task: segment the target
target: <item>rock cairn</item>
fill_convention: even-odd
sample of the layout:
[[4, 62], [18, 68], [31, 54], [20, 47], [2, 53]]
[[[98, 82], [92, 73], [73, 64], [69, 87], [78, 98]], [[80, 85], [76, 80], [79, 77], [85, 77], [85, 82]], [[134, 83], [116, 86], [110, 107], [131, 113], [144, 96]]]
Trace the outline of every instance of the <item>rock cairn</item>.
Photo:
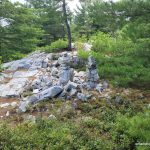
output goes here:
[[88, 59], [87, 67], [86, 72], [86, 84], [88, 89], [91, 89], [96, 88], [97, 85], [99, 80], [99, 77], [96, 66], [96, 62], [94, 58], [91, 56], [89, 56]]
[[[104, 82], [99, 80], [99, 76], [97, 71], [95, 59], [90, 55], [87, 62], [86, 71], [79, 71], [75, 69], [81, 67], [79, 65], [84, 66], [86, 62], [81, 59], [75, 54], [71, 52], [67, 52], [51, 54], [36, 52], [23, 59], [3, 64], [4, 68], [8, 68], [10, 73], [5, 73], [5, 71], [1, 73], [0, 82], [0, 97], [21, 97], [21, 99], [18, 110], [22, 112], [26, 111], [29, 105], [37, 103], [46, 99], [58, 98], [65, 100], [73, 100], [71, 99], [85, 101], [91, 100], [98, 98], [99, 93], [101, 93], [108, 87], [108, 83], [104, 81]], [[75, 107], [77, 106], [72, 106]]]
[[59, 84], [61, 85], [65, 85], [69, 82], [67, 81], [73, 81], [74, 70], [71, 68], [70, 67], [71, 58], [70, 57], [67, 53], [68, 52], [63, 52], [65, 53], [61, 53], [63, 54], [59, 57], [58, 62], [60, 65], [59, 80]]

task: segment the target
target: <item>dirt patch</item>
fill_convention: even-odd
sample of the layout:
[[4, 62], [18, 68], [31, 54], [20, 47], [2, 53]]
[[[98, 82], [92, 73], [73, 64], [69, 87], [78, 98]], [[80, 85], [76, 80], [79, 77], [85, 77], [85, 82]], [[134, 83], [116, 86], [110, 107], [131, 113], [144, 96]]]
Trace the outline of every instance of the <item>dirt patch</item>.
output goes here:
[[0, 103], [7, 103], [18, 102], [18, 99], [16, 98], [0, 98]]
[[[0, 116], [1, 116], [5, 117], [8, 110], [10, 113], [13, 112], [15, 109], [11, 106], [7, 106], [9, 107], [0, 108]], [[10, 103], [14, 102], [18, 102], [19, 101], [15, 98], [0, 98], [0, 104]], [[0, 118], [1, 119], [2, 119], [4, 118]]]

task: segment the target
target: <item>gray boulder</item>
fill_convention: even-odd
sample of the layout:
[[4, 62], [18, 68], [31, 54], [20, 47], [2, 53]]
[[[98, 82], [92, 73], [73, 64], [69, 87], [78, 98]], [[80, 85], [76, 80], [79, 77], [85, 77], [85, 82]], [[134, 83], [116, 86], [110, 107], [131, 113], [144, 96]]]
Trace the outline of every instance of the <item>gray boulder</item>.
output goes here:
[[71, 92], [70, 90], [69, 94], [71, 97], [75, 95], [76, 95], [77, 91], [77, 89], [71, 89]]
[[33, 81], [31, 85], [32, 90], [33, 89], [37, 89], [42, 90], [49, 88], [51, 85], [52, 87], [52, 82], [50, 77], [48, 76], [38, 76], [40, 77], [34, 80]]
[[73, 74], [74, 70], [72, 69], [62, 69], [59, 74], [59, 82], [62, 86], [63, 85], [67, 84], [69, 80], [72, 81], [73, 79], [74, 72]]
[[33, 70], [35, 71], [25, 71], [27, 72], [23, 71], [17, 71], [13, 74], [13, 78], [25, 78], [35, 76], [38, 72], [38, 70]]
[[31, 96], [27, 99], [32, 103], [35, 103], [46, 99], [49, 98], [53, 98], [60, 94], [63, 90], [64, 89], [60, 86], [55, 86], [51, 87], [47, 89], [42, 91], [37, 94]]
[[58, 61], [59, 64], [62, 65], [69, 66], [70, 65], [71, 57], [69, 56], [67, 52], [63, 52], [59, 58]]
[[46, 99], [49, 98], [53, 98], [60, 94], [63, 90], [63, 88], [59, 86], [54, 86], [49, 88], [45, 90], [44, 90], [37, 94], [35, 94], [27, 98], [26, 97], [26, 101], [21, 102], [19, 106], [19, 111], [24, 112], [26, 112], [27, 108], [30, 104], [34, 104], [41, 101]]
[[28, 101], [21, 101], [19, 107], [19, 112], [26, 112], [27, 110], [28, 105], [29, 107], [30, 102]]
[[96, 88], [97, 82], [98, 84], [99, 77], [96, 67], [96, 63], [95, 59], [91, 56], [88, 57], [88, 62], [86, 71], [86, 75], [87, 87], [88, 89], [92, 89]]
[[100, 94], [103, 90], [103, 85], [101, 84], [97, 84], [96, 89]]
[[82, 93], [77, 93], [77, 97], [78, 99], [83, 101], [87, 101], [88, 99], [86, 95]]
[[47, 57], [44, 61], [43, 59], [42, 66], [42, 68], [47, 68], [48, 66], [49, 61]]
[[10, 67], [9, 69], [11, 70], [24, 69], [28, 69], [32, 66], [31, 65], [30, 61], [26, 58], [19, 60], [13, 62]]
[[66, 84], [68, 85], [65, 85], [64, 89], [68, 92], [72, 90], [72, 89], [76, 89], [78, 85], [75, 83], [70, 81]]
[[103, 88], [106, 89], [110, 86], [109, 85], [105, 80], [103, 83]]
[[26, 88], [28, 84], [29, 86], [29, 80], [26, 78], [13, 78], [13, 79], [8, 82], [10, 83], [5, 84], [1, 84], [0, 87], [0, 97], [15, 97], [20, 96], [20, 93], [21, 95]]
[[43, 91], [36, 96], [39, 98], [39, 101], [47, 98], [53, 98], [58, 95], [63, 91], [63, 88], [60, 86], [55, 86], [51, 87]]

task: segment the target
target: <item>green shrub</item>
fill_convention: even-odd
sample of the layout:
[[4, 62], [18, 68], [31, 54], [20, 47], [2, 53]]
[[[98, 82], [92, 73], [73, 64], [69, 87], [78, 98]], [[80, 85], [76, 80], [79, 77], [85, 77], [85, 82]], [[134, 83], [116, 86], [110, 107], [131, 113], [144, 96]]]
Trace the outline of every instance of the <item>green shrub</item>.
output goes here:
[[90, 55], [90, 52], [79, 49], [78, 52], [78, 56], [84, 60], [87, 60]]
[[84, 44], [81, 42], [75, 42], [75, 46], [77, 50], [79, 50], [83, 49]]
[[[145, 59], [150, 60], [150, 38], [144, 38], [142, 39], [138, 39], [137, 42], [136, 46], [136, 50], [134, 54], [134, 55], [139, 57], [140, 60], [141, 57]], [[150, 65], [150, 63], [147, 64]]]
[[44, 48], [40, 48], [42, 49], [46, 52], [60, 52], [65, 49], [67, 49], [68, 45], [68, 42], [60, 39], [52, 43], [50, 44], [52, 45], [45, 46]]
[[[130, 39], [126, 39], [118, 35], [114, 38], [107, 34], [106, 34], [99, 32], [90, 38], [93, 45], [92, 50], [93, 50], [90, 54], [94, 56], [97, 61], [98, 71], [101, 78], [104, 79], [110, 80], [111, 83], [117, 86], [129, 87], [150, 88], [150, 71], [148, 71], [150, 66], [149, 60], [150, 52], [149, 46], [150, 42], [149, 39], [139, 39], [137, 43], [133, 43]], [[81, 51], [79, 56], [87, 58], [87, 54], [86, 53]]]
[[112, 136], [114, 141], [117, 142], [117, 148], [121, 150], [122, 149], [127, 149], [148, 150], [149, 148], [149, 146], [139, 146], [135, 144], [138, 143], [149, 143], [150, 139], [150, 125], [149, 127], [150, 121], [150, 110], [147, 110], [143, 113], [139, 113], [136, 115], [132, 117], [125, 115], [118, 114], [116, 119], [116, 123], [114, 125], [112, 129]]
[[26, 54], [24, 54], [18, 51], [11, 50], [7, 50], [7, 51], [2, 52], [2, 56], [1, 60], [2, 62], [6, 62], [20, 59], [26, 56]]
[[[80, 102], [77, 109], [78, 110], [70, 111], [71, 109], [66, 110], [66, 108], [62, 111], [59, 118], [57, 110], [60, 110], [61, 105], [57, 103], [53, 103], [53, 109], [57, 108], [53, 113], [56, 117], [56, 119], [44, 119], [45, 117], [41, 118], [40, 114], [37, 118], [35, 123], [29, 122], [21, 123], [15, 126], [10, 126], [13, 124], [4, 124], [0, 121], [0, 149], [22, 149], [20, 150], [31, 149], [35, 150], [38, 149], [45, 149], [58, 150], [62, 149], [69, 150], [75, 149], [73, 150], [98, 150], [102, 149], [107, 150], [122, 150], [129, 149], [135, 150], [135, 143], [139, 142], [144, 143], [149, 143], [149, 133], [150, 129], [149, 125], [150, 121], [150, 110], [145, 111], [142, 108], [140, 114], [136, 108], [139, 108], [139, 105], [135, 107], [131, 105], [127, 107], [120, 106], [118, 107], [112, 105], [109, 107], [103, 104], [102, 106], [96, 107], [96, 103], [100, 103], [102, 102], [97, 100], [84, 103]], [[106, 105], [108, 103], [105, 101]], [[78, 113], [80, 109], [80, 113]], [[62, 117], [64, 118], [62, 121]]]
[[97, 52], [109, 52], [109, 51], [111, 48], [112, 44], [114, 40], [115, 39], [111, 38], [108, 34], [101, 33], [103, 32], [99, 32], [97, 33], [91, 37], [91, 41], [93, 46], [92, 49], [93, 50]]

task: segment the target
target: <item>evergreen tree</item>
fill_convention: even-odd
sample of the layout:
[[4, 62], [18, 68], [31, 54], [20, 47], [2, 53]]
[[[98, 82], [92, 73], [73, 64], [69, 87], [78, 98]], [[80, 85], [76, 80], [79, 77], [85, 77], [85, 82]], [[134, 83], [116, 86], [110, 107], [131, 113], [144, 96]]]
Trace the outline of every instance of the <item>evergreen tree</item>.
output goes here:
[[59, 1], [53, 0], [27, 0], [27, 6], [33, 9], [37, 16], [39, 16], [39, 21], [43, 30], [44, 30], [44, 36], [42, 38], [42, 45], [48, 45], [52, 42], [59, 39], [60, 38], [65, 38], [65, 30], [63, 22], [63, 17], [61, 7], [59, 3]]
[[9, 1], [5, 0], [4, 0], [1, 2], [0, 9], [0, 17], [1, 21], [0, 30], [0, 55], [2, 56], [2, 60], [4, 61], [8, 61], [12, 59], [18, 58], [21, 56], [17, 55], [21, 53], [26, 54], [34, 50], [37, 44], [38, 42], [39, 44], [39, 39], [42, 35], [42, 31], [38, 24], [37, 20], [38, 18], [33, 12], [33, 10], [25, 7], [24, 5], [17, 3], [14, 4]]

